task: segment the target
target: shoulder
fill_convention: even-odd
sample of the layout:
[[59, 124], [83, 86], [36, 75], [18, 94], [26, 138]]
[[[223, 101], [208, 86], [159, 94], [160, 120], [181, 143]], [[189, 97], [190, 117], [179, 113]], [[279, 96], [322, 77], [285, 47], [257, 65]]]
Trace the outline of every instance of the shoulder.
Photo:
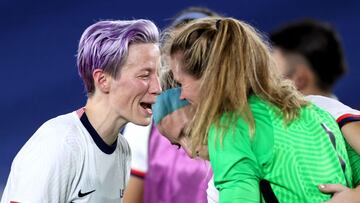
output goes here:
[[346, 105], [335, 99], [330, 98], [322, 96], [314, 95], [309, 95], [311, 96], [306, 96], [306, 98], [322, 109], [328, 112], [332, 115], [333, 119], [334, 117], [341, 128], [343, 126], [350, 122], [356, 121], [360, 121], [360, 111], [352, 108]]
[[327, 97], [315, 95], [310, 95], [305, 97], [307, 99], [319, 107], [327, 111], [336, 119], [346, 114], [360, 115], [360, 111], [359, 111], [348, 106], [335, 99]]
[[[258, 134], [258, 132], [266, 131], [268, 134], [272, 132], [273, 125], [275, 117], [279, 117], [281, 119], [277, 113], [278, 109], [272, 105], [256, 96], [251, 96], [248, 101], [249, 107], [253, 117], [255, 126], [255, 134]], [[242, 141], [247, 142], [251, 142], [251, 138], [252, 136], [250, 130], [250, 125], [244, 118], [241, 114], [234, 118], [234, 113], [230, 112], [230, 113], [223, 113], [220, 119], [220, 124], [217, 126], [213, 124], [210, 129], [209, 134], [217, 134], [219, 129], [220, 128], [224, 129], [226, 134], [233, 134], [233, 136], [239, 136], [243, 137]], [[231, 118], [234, 119], [233, 122], [229, 122]]]
[[36, 133], [45, 132], [51, 132], [55, 134], [55, 135], [67, 133], [70, 131], [72, 131], [77, 130], [79, 122], [81, 122], [79, 120], [74, 113], [73, 111], [72, 113], [70, 113], [58, 116], [47, 121], [41, 126], [40, 127]]
[[269, 118], [277, 117], [282, 118], [280, 109], [272, 104], [264, 100], [257, 96], [253, 95], [248, 100], [250, 108], [255, 120], [263, 121], [267, 121], [271, 119]]
[[69, 113], [49, 120], [42, 125], [32, 136], [25, 144], [19, 152], [14, 161], [18, 159], [26, 159], [27, 157], [36, 156], [42, 157], [43, 159], [64, 158], [72, 155], [73, 151], [79, 152], [81, 143], [80, 145], [81, 140], [79, 134], [80, 130], [76, 122], [76, 117], [70, 113]]
[[65, 181], [58, 177], [72, 177], [80, 163], [78, 154], [80, 154], [79, 139], [73, 133], [77, 133], [70, 124], [72, 119], [69, 113], [68, 114], [51, 119], [43, 124], [25, 144], [17, 154], [12, 164], [10, 175], [19, 184], [17, 188], [21, 188], [31, 182], [33, 184], [39, 187], [39, 190], [44, 188], [52, 184], [47, 180], [51, 180], [55, 184], [59, 181]]

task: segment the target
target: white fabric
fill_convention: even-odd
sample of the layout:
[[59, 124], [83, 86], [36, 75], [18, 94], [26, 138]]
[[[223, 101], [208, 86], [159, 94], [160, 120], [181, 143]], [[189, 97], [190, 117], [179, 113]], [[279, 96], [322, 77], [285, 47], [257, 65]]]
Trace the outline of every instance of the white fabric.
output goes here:
[[214, 181], [214, 176], [211, 176], [213, 177], [209, 180], [208, 185], [208, 187], [206, 193], [207, 191], [207, 197], [208, 203], [217, 203], [219, 199], [219, 193], [217, 189], [215, 188]]
[[336, 120], [343, 116], [347, 114], [358, 115], [360, 115], [360, 111], [353, 109], [346, 105], [342, 103], [335, 99], [327, 97], [315, 95], [310, 95], [305, 98], [312, 102], [316, 105], [325, 110], [329, 112]]
[[[87, 202], [118, 203], [122, 201], [122, 194], [129, 177], [130, 163], [130, 149], [125, 139], [121, 136], [118, 137], [117, 147], [112, 154], [106, 154], [99, 149], [86, 129], [82, 124], [76, 112], [73, 112], [68, 114], [57, 117], [48, 121], [41, 126], [22, 148], [16, 156], [12, 164], [10, 174], [3, 195], [1, 202], [7, 203], [11, 201], [22, 202], [45, 202], [49, 203], [70, 202]], [[79, 192], [84, 193], [90, 192], [95, 191], [83, 197], [78, 196]]]
[[148, 152], [149, 138], [151, 130], [151, 124], [147, 126], [142, 126], [136, 125], [132, 123], [128, 123], [125, 128], [123, 134], [128, 142], [130, 146], [132, 154], [131, 169], [145, 174], [147, 172], [148, 168]]

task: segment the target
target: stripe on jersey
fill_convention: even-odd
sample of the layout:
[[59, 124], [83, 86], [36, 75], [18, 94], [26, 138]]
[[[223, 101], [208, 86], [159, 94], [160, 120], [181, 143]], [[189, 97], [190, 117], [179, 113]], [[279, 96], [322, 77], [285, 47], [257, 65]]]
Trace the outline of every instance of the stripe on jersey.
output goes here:
[[143, 172], [138, 170], [132, 169], [131, 170], [131, 175], [134, 176], [144, 179], [142, 178], [145, 178], [146, 173]]
[[340, 128], [342, 128], [345, 124], [356, 121], [360, 121], [360, 115], [349, 114], [345, 114], [341, 116], [336, 120]]
[[117, 144], [117, 138], [112, 145], [107, 145], [94, 128], [89, 121], [85, 112], [84, 112], [81, 117], [80, 120], [81, 122], [84, 126], [91, 136], [93, 140], [99, 149], [106, 154], [111, 154], [116, 150]]

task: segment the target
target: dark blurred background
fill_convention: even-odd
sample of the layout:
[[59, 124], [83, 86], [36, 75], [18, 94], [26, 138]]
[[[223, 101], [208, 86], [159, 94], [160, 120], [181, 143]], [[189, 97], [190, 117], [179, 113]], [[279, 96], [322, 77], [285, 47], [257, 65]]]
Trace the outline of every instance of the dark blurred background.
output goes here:
[[207, 0], [189, 0], [167, 1], [163, 0], [141, 1], [135, 0], [131, 1], [109, 0], [98, 1], [72, 0], [30, 0], [0, 0], [0, 63], [1, 77], [0, 81], [3, 88], [0, 101], [1, 112], [0, 119], [0, 195], [6, 182], [12, 160], [18, 151], [41, 124], [52, 117], [72, 111], [84, 105], [86, 100], [85, 93], [76, 68], [76, 53], [78, 41], [85, 28], [96, 21], [104, 19], [125, 19], [144, 18], [152, 20], [161, 28], [166, 27], [177, 12], [189, 6], [205, 6], [222, 14], [244, 20], [266, 33], [289, 21], [309, 17], [329, 22], [337, 29], [341, 36], [347, 60], [348, 72], [336, 86], [335, 93], [341, 101], [355, 108], [360, 109], [360, 91], [357, 86], [360, 79], [360, 23], [360, 1], [352, 0], [335, 1], [297, 0]]

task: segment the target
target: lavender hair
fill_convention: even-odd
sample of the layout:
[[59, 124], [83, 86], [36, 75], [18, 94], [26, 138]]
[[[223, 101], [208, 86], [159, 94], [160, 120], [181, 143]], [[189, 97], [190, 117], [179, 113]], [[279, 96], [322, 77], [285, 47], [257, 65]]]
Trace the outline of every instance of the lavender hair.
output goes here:
[[95, 91], [94, 80], [92, 74], [95, 69], [101, 69], [115, 78], [117, 77], [128, 55], [128, 49], [131, 44], [146, 43], [159, 43], [159, 32], [154, 23], [148, 20], [139, 19], [141, 20], [119, 21], [121, 20], [113, 21], [100, 21], [88, 27], [84, 32], [81, 37], [78, 48], [77, 61], [78, 70], [79, 74], [83, 80], [88, 95], [92, 95]]

